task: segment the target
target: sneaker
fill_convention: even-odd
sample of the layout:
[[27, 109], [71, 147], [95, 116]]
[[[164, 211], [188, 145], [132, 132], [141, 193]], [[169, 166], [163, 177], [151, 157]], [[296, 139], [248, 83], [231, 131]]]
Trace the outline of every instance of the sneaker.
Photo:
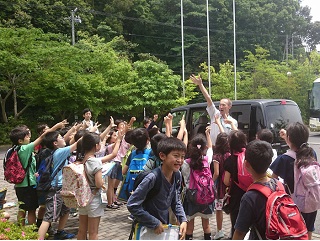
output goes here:
[[54, 234], [54, 239], [56, 240], [60, 240], [71, 239], [75, 237], [75, 234], [69, 233], [68, 233], [64, 230], [60, 231], [57, 231], [55, 235]]
[[115, 210], [119, 209], [119, 206], [114, 204], [110, 204], [112, 205], [106, 205], [106, 209], [109, 210]]
[[224, 236], [224, 234], [222, 230], [220, 230], [215, 234], [214, 239], [214, 240], [218, 240], [223, 238]]
[[125, 205], [124, 204], [124, 203], [117, 201], [116, 201], [112, 204], [119, 206]]

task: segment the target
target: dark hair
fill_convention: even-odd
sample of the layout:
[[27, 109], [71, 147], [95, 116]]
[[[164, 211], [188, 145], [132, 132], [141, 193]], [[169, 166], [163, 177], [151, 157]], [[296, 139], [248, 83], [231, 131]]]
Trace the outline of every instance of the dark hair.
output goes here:
[[20, 125], [11, 130], [10, 134], [9, 135], [10, 140], [12, 141], [13, 145], [17, 145], [19, 144], [18, 141], [20, 140], [24, 140], [25, 137], [29, 134], [30, 134], [30, 131], [26, 125]]
[[92, 150], [96, 145], [100, 143], [100, 138], [99, 134], [90, 132], [85, 134], [84, 135], [82, 138], [82, 149], [81, 154], [84, 156], [86, 153], [87, 152]]
[[82, 111], [83, 115], [88, 112], [89, 112], [93, 113], [92, 112], [90, 108], [86, 108]]
[[218, 154], [224, 155], [225, 153], [230, 152], [230, 150], [228, 140], [228, 135], [224, 132], [217, 134], [217, 137], [215, 145], [215, 153]]
[[63, 136], [72, 128], [72, 126], [68, 126], [66, 127], [65, 127], [59, 130], [59, 131], [62, 137]]
[[142, 151], [146, 147], [148, 139], [149, 139], [148, 133], [146, 129], [144, 128], [137, 128], [133, 130], [132, 130], [130, 138], [131, 142], [137, 149]]
[[43, 140], [44, 145], [48, 148], [52, 150], [55, 149], [54, 146], [54, 142], [57, 141], [59, 134], [60, 134], [59, 131], [50, 131], [52, 132], [48, 132], [44, 135]]
[[84, 129], [80, 129], [82, 130], [78, 130], [74, 136], [74, 141], [77, 141], [86, 134], [90, 132], [89, 131]]
[[117, 129], [119, 127], [117, 126], [121, 123], [125, 123], [125, 121], [121, 119], [118, 119], [114, 121], [114, 123], [116, 126]]
[[146, 123], [151, 122], [151, 119], [149, 117], [144, 117], [143, 122], [142, 120], [143, 125], [148, 124]]
[[233, 130], [229, 133], [228, 140], [231, 153], [232, 154], [234, 154], [236, 152], [242, 152], [242, 148], [245, 148], [247, 143], [247, 139], [245, 134], [240, 130]]
[[151, 138], [150, 142], [151, 144], [151, 148], [153, 152], [153, 154], [157, 157], [159, 157], [159, 153], [157, 149], [158, 145], [158, 144], [162, 139], [166, 139], [167, 137], [166, 135], [162, 133], [159, 133], [155, 135]]
[[154, 136], [159, 133], [159, 128], [157, 127], [153, 127], [148, 130], [149, 137], [150, 139]]
[[116, 132], [116, 128], [115, 130], [114, 128], [110, 130], [108, 134], [109, 136], [106, 141], [106, 143], [110, 144], [111, 138], [114, 132]]
[[306, 166], [310, 164], [311, 162], [316, 161], [315, 156], [314, 150], [308, 145], [309, 131], [308, 127], [305, 125], [299, 122], [295, 122], [288, 125], [287, 130], [287, 136], [291, 144], [297, 149], [296, 152], [296, 159], [295, 163], [299, 169], [302, 166]]
[[246, 149], [245, 156], [246, 161], [249, 162], [254, 171], [258, 174], [262, 174], [266, 172], [271, 163], [273, 155], [272, 147], [270, 143], [265, 141], [259, 140], [254, 140], [250, 142], [249, 142]]
[[268, 129], [262, 129], [258, 131], [257, 134], [257, 138], [260, 140], [267, 141], [265, 142], [272, 143], [273, 141], [273, 133]]
[[207, 142], [205, 135], [201, 133], [198, 133], [191, 139], [188, 145], [187, 152], [187, 156], [191, 159], [190, 163], [190, 167], [195, 170], [201, 170], [203, 167], [203, 162], [202, 164], [203, 156], [204, 152], [206, 148]]
[[186, 154], [187, 149], [185, 144], [179, 139], [175, 137], [168, 137], [159, 141], [157, 148], [157, 152], [160, 153], [160, 152], [165, 154], [166, 155], [173, 151], [184, 151]]
[[44, 123], [40, 124], [38, 124], [37, 127], [36, 132], [37, 130], [38, 135], [41, 135], [44, 131], [45, 128], [49, 126], [48, 125]]

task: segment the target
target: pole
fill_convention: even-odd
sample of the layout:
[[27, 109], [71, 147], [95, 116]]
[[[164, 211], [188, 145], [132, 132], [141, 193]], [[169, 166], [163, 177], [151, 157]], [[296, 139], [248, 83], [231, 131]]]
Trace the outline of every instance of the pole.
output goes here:
[[235, 22], [236, 24], [235, 13], [235, 0], [233, 0], [233, 30], [234, 40], [233, 38], [234, 44], [234, 97], [235, 95], [234, 99], [237, 100], [237, 76], [236, 61], [236, 57], [237, 59], [236, 54], [236, 26]]
[[72, 45], [75, 45], [75, 36], [74, 21], [74, 12], [75, 14], [74, 10], [71, 10], [71, 19], [72, 33]]
[[209, 90], [209, 94], [211, 97], [211, 77], [210, 64], [211, 66], [210, 59], [210, 35], [209, 30], [210, 32], [209, 25], [209, 7], [208, 0], [206, 0], [207, 17], [207, 40], [208, 44], [207, 42], [208, 48], [208, 76]]
[[181, 36], [182, 44], [181, 46], [182, 50], [181, 48], [182, 56], [182, 80], [183, 94], [183, 98], [185, 98], [185, 71], [184, 64], [185, 66], [184, 59], [184, 30], [183, 13], [183, 0], [181, 0]]

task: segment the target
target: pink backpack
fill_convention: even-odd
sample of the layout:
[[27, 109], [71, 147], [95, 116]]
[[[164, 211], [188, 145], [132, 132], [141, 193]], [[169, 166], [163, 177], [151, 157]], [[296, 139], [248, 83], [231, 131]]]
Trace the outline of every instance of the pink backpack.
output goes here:
[[[215, 196], [214, 184], [207, 156], [205, 156], [202, 161], [203, 163], [203, 169], [201, 170], [194, 170], [190, 168], [190, 176], [188, 192], [190, 193], [188, 197], [192, 196], [192, 200], [189, 200], [199, 204], [211, 204], [214, 202]], [[190, 166], [191, 159], [187, 159], [186, 161]]]
[[238, 178], [238, 184], [236, 181], [235, 184], [244, 191], [247, 191], [248, 187], [253, 183], [253, 180], [251, 175], [247, 170], [245, 167], [244, 163], [245, 157], [245, 153], [246, 149], [244, 148], [243, 147], [242, 152], [234, 154], [237, 156], [237, 160]]
[[294, 188], [293, 199], [299, 208], [301, 212], [306, 213], [314, 212], [320, 208], [320, 164], [314, 160], [310, 165], [297, 168], [297, 166], [295, 163], [294, 170]]
[[88, 183], [84, 168], [84, 164], [75, 162], [63, 167], [62, 182], [62, 186], [61, 195], [63, 199], [66, 206], [71, 208], [84, 207], [88, 205], [92, 200], [94, 196]]

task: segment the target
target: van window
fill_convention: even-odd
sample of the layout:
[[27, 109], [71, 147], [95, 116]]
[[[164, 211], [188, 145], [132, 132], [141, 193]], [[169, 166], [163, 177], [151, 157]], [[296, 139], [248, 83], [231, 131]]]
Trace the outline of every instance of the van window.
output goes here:
[[301, 115], [297, 106], [293, 105], [268, 105], [270, 106], [266, 106], [266, 112], [265, 110], [266, 115], [267, 125], [268, 128], [273, 129], [279, 130], [282, 128], [286, 128], [288, 124], [289, 123], [298, 122], [302, 122]]
[[241, 105], [235, 105], [231, 107], [230, 114], [231, 116], [238, 121], [238, 128], [242, 130], [249, 130], [250, 128], [250, 123], [251, 105], [249, 104], [245, 105], [245, 104]]
[[[180, 125], [179, 124], [180, 120], [181, 120], [183, 115], [185, 115], [185, 118], [187, 118], [186, 115], [186, 110], [182, 110], [184, 111], [180, 111], [174, 112], [172, 113], [173, 117], [172, 124], [172, 135], [176, 136], [179, 130]], [[165, 133], [165, 125], [163, 125], [163, 133]]]

